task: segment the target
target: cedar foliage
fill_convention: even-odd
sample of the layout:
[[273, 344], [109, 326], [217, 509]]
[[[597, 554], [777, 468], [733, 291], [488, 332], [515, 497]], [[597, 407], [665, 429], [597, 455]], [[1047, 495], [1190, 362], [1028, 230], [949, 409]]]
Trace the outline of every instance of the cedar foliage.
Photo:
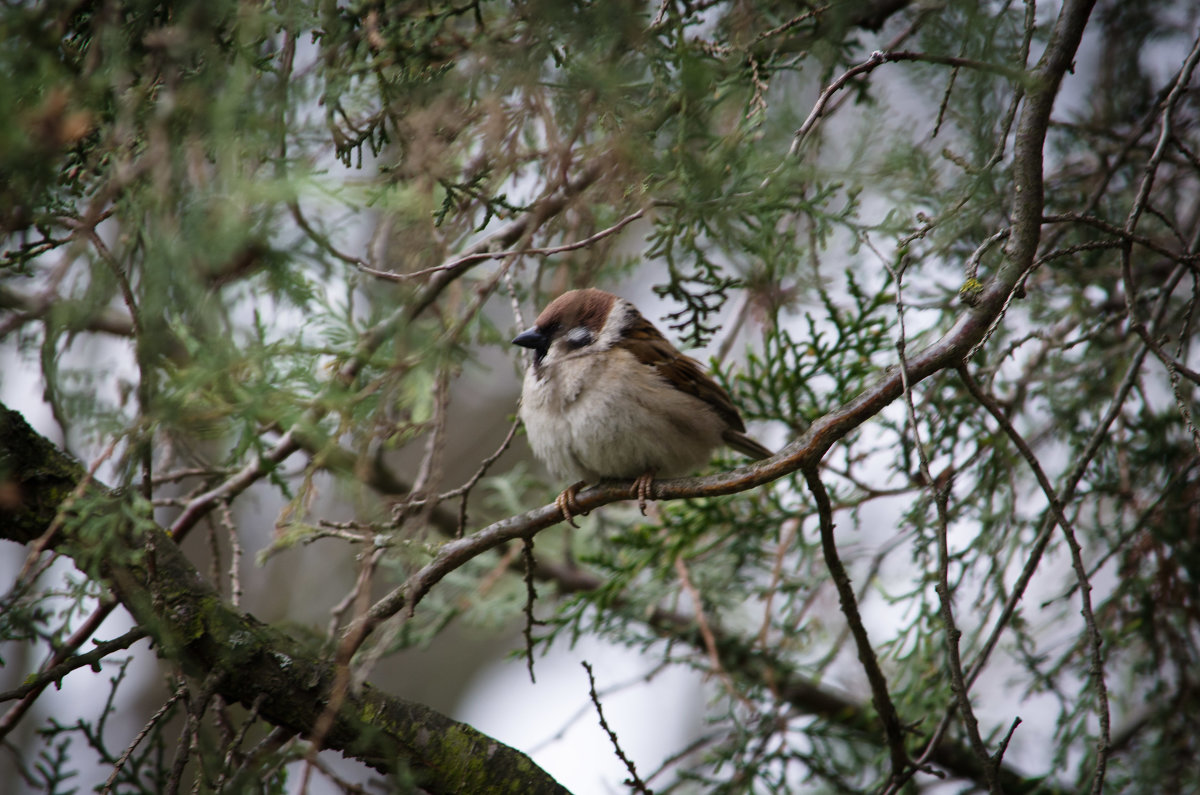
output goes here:
[[[14, 411], [0, 424], [0, 519], [12, 564], [0, 601], [0, 656], [5, 664], [0, 727], [15, 775], [29, 791], [68, 792], [99, 764], [116, 792], [283, 791], [332, 747], [383, 773], [398, 791], [558, 791], [527, 757], [433, 711], [362, 684], [374, 671], [462, 623], [474, 633], [521, 625], [531, 673], [544, 650], [588, 636], [638, 649], [653, 669], [692, 668], [709, 679], [697, 740], [659, 769], [629, 766], [629, 788], [697, 792], [918, 791], [939, 781], [990, 792], [1142, 792], [1199, 790], [1200, 538], [1197, 323], [1200, 270], [1199, 11], [1188, 2], [941, 3], [230, 2], [2, 4], [0, 8], [0, 386], [9, 403], [47, 408], [34, 433]], [[546, 481], [509, 429], [519, 354], [506, 343], [556, 293], [589, 284], [658, 296], [660, 328], [709, 359], [755, 432], [782, 453], [749, 471], [723, 453], [705, 478], [657, 483], [651, 518], [612, 504], [569, 533], [545, 504], [565, 485]], [[328, 627], [285, 631], [238, 612], [242, 581], [321, 544], [346, 548], [348, 594], [321, 605]], [[106, 721], [130, 696], [129, 659], [158, 654], [169, 683], [136, 742], [114, 739]], [[99, 715], [66, 724], [30, 709], [63, 676], [90, 677], [110, 695]], [[603, 484], [580, 495], [590, 509], [623, 500], [628, 484]], [[136, 628], [116, 639], [95, 633], [112, 611], [128, 611]], [[186, 536], [203, 536], [206, 555], [179, 554]], [[250, 503], [267, 495], [282, 509], [262, 518]]]

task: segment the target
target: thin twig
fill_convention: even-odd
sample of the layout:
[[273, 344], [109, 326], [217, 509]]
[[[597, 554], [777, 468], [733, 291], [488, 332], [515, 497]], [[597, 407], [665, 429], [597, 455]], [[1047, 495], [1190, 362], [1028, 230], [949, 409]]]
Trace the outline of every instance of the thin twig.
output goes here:
[[483, 461], [466, 483], [459, 487], [438, 496], [438, 502], [455, 497], [461, 497], [459, 516], [458, 537], [462, 537], [467, 520], [467, 504], [470, 492], [478, 483], [491, 467], [508, 448], [511, 444], [520, 425], [519, 418], [512, 423], [504, 439], [498, 448]]
[[595, 688], [595, 680], [592, 666], [586, 661], [582, 661], [582, 666], [586, 669], [589, 681], [589, 691], [590, 697], [596, 709], [601, 728], [606, 732], [614, 748], [616, 754], [631, 775], [624, 783], [644, 795], [654, 795], [647, 786], [638, 776], [634, 763], [627, 756], [621, 748], [617, 735], [609, 726], [604, 716], [600, 700]]
[[705, 613], [702, 596], [691, 580], [687, 567], [681, 555], [676, 555], [674, 562], [674, 567], [683, 588], [692, 602], [696, 623], [710, 662], [712, 673], [718, 677], [730, 696], [740, 701], [746, 709], [753, 713], [758, 711], [755, 705], [739, 691], [721, 662], [720, 652], [716, 640], [716, 636]]
[[146, 330], [141, 318], [140, 309], [126, 270], [103, 242], [93, 226], [85, 229], [85, 235], [100, 255], [100, 259], [109, 267], [117, 283], [124, 302], [132, 320], [132, 338], [138, 370], [138, 380], [135, 392], [138, 406], [138, 413], [135, 433], [131, 435], [132, 448], [131, 452], [137, 455], [142, 473], [141, 496], [148, 502], [152, 500], [154, 487], [153, 474], [153, 429], [149, 422], [151, 414], [152, 382], [150, 372], [153, 367], [145, 335]]
[[534, 607], [537, 597], [534, 579], [534, 574], [536, 563], [534, 556], [534, 543], [532, 538], [527, 538], [522, 540], [522, 550], [524, 566], [524, 580], [526, 588], [526, 600], [524, 609], [525, 621], [523, 632], [524, 637], [528, 671], [531, 683], [536, 684], [536, 679], [534, 671], [534, 646], [533, 627], [539, 623], [534, 614]]
[[139, 744], [162, 719], [173, 706], [186, 695], [187, 691], [186, 685], [180, 685], [162, 706], [151, 717], [130, 743], [115, 764], [113, 770], [100, 791], [100, 795], [107, 795], [112, 789], [121, 770]]
[[127, 648], [139, 640], [147, 636], [146, 630], [140, 627], [136, 627], [123, 635], [110, 641], [97, 642], [94, 648], [87, 652], [73, 656], [26, 679], [19, 687], [0, 693], [0, 702], [22, 698], [31, 693], [40, 693], [49, 683], [60, 683], [65, 676], [73, 671], [86, 666], [96, 667], [102, 659], [116, 651]]
[[181, 685], [182, 697], [187, 708], [187, 717], [177, 745], [176, 756], [163, 791], [170, 795], [177, 795], [182, 780], [182, 776], [198, 735], [200, 722], [217, 687], [221, 674], [214, 670], [205, 679], [196, 695], [194, 703], [186, 684]]
[[915, 61], [949, 66], [957, 68], [967, 68], [992, 73], [1018, 81], [1024, 78], [1025, 72], [1010, 67], [966, 58], [908, 51], [886, 52], [876, 50], [866, 60], [853, 66], [825, 87], [820, 94], [808, 116], [794, 134], [788, 157], [794, 156], [823, 113], [830, 100], [854, 78], [872, 71], [882, 64], [906, 61]]
[[230, 590], [230, 603], [235, 607], [239, 607], [242, 590], [240, 579], [240, 568], [242, 553], [237, 527], [234, 521], [229, 503], [225, 502], [221, 508], [221, 521], [228, 534], [231, 553], [231, 558], [229, 568]]
[[859, 659], [863, 667], [872, 691], [872, 701], [884, 727], [894, 778], [902, 776], [910, 763], [904, 740], [902, 724], [888, 690], [887, 680], [881, 669], [858, 610], [857, 602], [849, 577], [837, 551], [831, 505], [827, 492], [815, 467], [803, 467], [803, 472], [817, 508], [823, 554], [832, 579], [838, 592], [841, 608], [851, 629]]
[[774, 557], [770, 579], [765, 592], [763, 611], [763, 621], [757, 636], [756, 644], [764, 650], [768, 648], [771, 619], [773, 612], [773, 604], [783, 573], [784, 559], [801, 527], [801, 520], [796, 517], [790, 517], [783, 522], [782, 536]]
[[1100, 726], [1100, 736], [1097, 741], [1097, 759], [1092, 789], [1093, 795], [1099, 795], [1102, 791], [1111, 743], [1111, 721], [1104, 672], [1103, 639], [1096, 622], [1091, 601], [1091, 587], [1087, 571], [1082, 558], [1082, 550], [1075, 533], [1073, 525], [1066, 516], [1061, 499], [1046, 475], [1032, 449], [1008, 419], [996, 401], [979, 386], [964, 365], [957, 368], [960, 378], [970, 393], [992, 416], [1017, 448], [1031, 469], [1050, 505], [1052, 512], [1063, 532], [1071, 553], [1072, 563], [1080, 589], [1081, 608], [1089, 638], [1091, 661], [1089, 672], [1095, 689], [1098, 704], [1097, 709]]
[[[59, 664], [70, 657], [85, 642], [93, 635], [118, 604], [116, 600], [110, 596], [105, 598], [97, 608], [71, 635], [54, 653], [45, 664], [46, 670]], [[0, 718], [0, 742], [4, 739], [20, 721], [51, 680], [42, 680], [36, 687], [26, 694]]]
[[[1041, 561], [1057, 523], [1056, 516], [1048, 512], [1036, 537], [1031, 545], [1025, 564], [1012, 587], [1009, 596], [984, 643], [967, 672], [967, 685], [971, 686], [982, 672], [997, 644], [1002, 633], [1007, 629], [1028, 586]], [[1124, 407], [1126, 398], [1137, 381], [1148, 350], [1143, 345], [1135, 355], [1105, 414], [1097, 425], [1066, 481], [1062, 494], [1063, 503], [1069, 503], [1080, 481], [1108, 434], [1109, 429]], [[917, 758], [917, 764], [923, 764], [935, 753], [957, 709], [955, 702], [945, 710], [937, 726], [930, 736], [922, 753]], [[1166, 302], [1161, 301], [1158, 314], [1165, 312]]]
[[619, 231], [632, 222], [644, 216], [646, 209], [642, 208], [624, 217], [616, 223], [581, 240], [552, 247], [510, 249], [499, 251], [478, 251], [436, 266], [406, 273], [399, 273], [374, 269], [357, 259], [353, 261], [357, 268], [367, 274], [391, 281], [401, 282], [445, 271], [453, 271], [468, 265], [475, 264], [492, 259], [504, 259], [516, 256], [549, 256], [585, 248]]
[[[570, 730], [574, 726], [594, 708], [590, 698], [571, 715], [560, 723], [558, 728], [550, 735], [525, 749], [531, 756], [537, 756], [539, 752], [547, 748], [552, 744], [562, 740]], [[640, 684], [648, 684], [660, 673], [670, 666], [668, 662], [660, 661], [648, 673], [638, 674], [620, 682], [615, 683], [598, 692], [601, 699], [634, 687]]]
[[818, 16], [829, 10], [833, 4], [828, 4], [820, 7], [810, 9], [770, 29], [759, 34], [750, 45], [752, 46], [757, 45], [769, 38], [785, 33], [798, 25], [805, 20]]
[[1183, 95], [1200, 58], [1200, 36], [1195, 41], [1167, 96], [1162, 103], [1160, 134], [1156, 146], [1145, 166], [1145, 172], [1136, 197], [1130, 209], [1124, 226], [1125, 240], [1121, 250], [1121, 266], [1126, 310], [1131, 326], [1160, 361], [1173, 373], [1183, 376], [1200, 386], [1200, 373], [1191, 370], [1162, 349], [1139, 318], [1137, 310], [1137, 290], [1132, 271], [1132, 259], [1133, 237], [1142, 214], [1145, 210], [1158, 168], [1167, 150], [1172, 134], [1172, 114], [1178, 101]]
[[[909, 429], [918, 454], [919, 470], [927, 487], [931, 491], [938, 516], [937, 532], [938, 581], [935, 590], [939, 598], [940, 612], [944, 628], [947, 664], [952, 690], [956, 698], [971, 748], [982, 767], [989, 791], [995, 795], [1003, 795], [996, 772], [996, 765], [990, 757], [979, 730], [978, 721], [971, 705], [969, 687], [964, 678], [959, 642], [962, 634], [958, 627], [954, 616], [949, 578], [949, 557], [948, 538], [949, 530], [948, 503], [952, 480], [951, 474], [935, 478], [931, 471], [925, 446], [922, 440], [911, 387], [907, 375], [905, 306], [903, 296], [903, 270], [883, 261], [895, 282], [899, 337], [896, 343]], [[894, 773], [893, 786], [912, 773]], [[999, 235], [993, 235], [993, 239], [999, 239]]]
[[[328, 693], [323, 695], [326, 700], [324, 708], [313, 724], [312, 730], [309, 736], [310, 744], [306, 758], [301, 790], [306, 789], [312, 762], [323, 748], [323, 744], [352, 688], [357, 686], [351, 664], [355, 653], [365, 638], [365, 634], [353, 628], [363, 626], [361, 619], [370, 605], [370, 588], [374, 573], [386, 549], [378, 548], [363, 556], [355, 586], [352, 592], [355, 615], [350, 630], [341, 637], [333, 660], [334, 676]], [[363, 679], [376, 659], [372, 658], [361, 672]]]
[[266, 693], [260, 693], [255, 699], [237, 734], [227, 744], [227, 752], [223, 762], [221, 773], [214, 788], [214, 792], [224, 792], [224, 785], [230, 776], [231, 771], [234, 771], [233, 764], [237, 750], [242, 744], [251, 727], [257, 722], [259, 713], [266, 697]]

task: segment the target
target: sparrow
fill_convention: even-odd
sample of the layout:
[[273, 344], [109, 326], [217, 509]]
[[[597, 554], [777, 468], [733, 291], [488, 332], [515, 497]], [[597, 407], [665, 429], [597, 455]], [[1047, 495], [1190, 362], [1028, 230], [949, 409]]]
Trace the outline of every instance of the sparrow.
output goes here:
[[744, 421], [727, 393], [706, 372], [699, 362], [679, 352], [630, 302], [600, 289], [571, 290], [552, 301], [540, 314], [532, 327], [516, 336], [512, 343], [533, 351], [524, 379], [519, 412], [534, 454], [554, 476], [577, 481], [562, 492], [554, 502], [570, 525], [579, 509], [575, 496], [584, 483], [610, 479], [634, 479], [630, 497], [637, 497], [643, 516], [653, 478], [684, 476], [706, 463], [713, 449], [723, 443], [756, 461], [774, 454], [745, 433]]

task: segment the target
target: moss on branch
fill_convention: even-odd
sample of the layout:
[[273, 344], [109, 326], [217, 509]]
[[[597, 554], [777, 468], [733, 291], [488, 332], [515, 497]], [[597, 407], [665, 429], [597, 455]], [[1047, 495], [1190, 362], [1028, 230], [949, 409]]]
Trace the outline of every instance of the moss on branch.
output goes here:
[[[82, 495], [47, 545], [72, 557], [81, 570], [99, 572], [121, 602], [154, 639], [160, 655], [180, 665], [187, 674], [216, 681], [216, 691], [228, 701], [250, 706], [258, 701], [260, 717], [277, 726], [311, 737], [327, 708], [337, 673], [333, 657], [315, 654], [291, 636], [227, 605], [162, 529], [137, 518], [131, 502], [95, 483]], [[337, 749], [381, 771], [407, 774], [426, 791], [442, 793], [563, 793], [567, 791], [524, 754], [423, 705], [397, 698], [367, 686], [345, 696], [321, 742], [324, 747]], [[86, 473], [80, 465], [31, 428], [20, 414], [0, 405], [0, 537], [27, 545], [45, 534]], [[107, 527], [103, 545], [94, 544], [88, 528]]]

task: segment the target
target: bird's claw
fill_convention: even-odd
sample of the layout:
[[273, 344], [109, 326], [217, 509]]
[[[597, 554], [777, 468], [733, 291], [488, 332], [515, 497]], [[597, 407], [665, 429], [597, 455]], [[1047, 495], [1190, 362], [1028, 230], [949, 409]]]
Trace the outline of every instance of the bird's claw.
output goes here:
[[585, 481], [580, 481], [564, 489], [555, 500], [555, 504], [565, 520], [570, 526], [578, 528], [573, 518], [575, 514], [586, 515], [586, 513], [577, 502], [577, 494], [580, 488], [585, 485]]
[[641, 515], [646, 516], [647, 498], [649, 498], [654, 478], [654, 471], [652, 470], [644, 473], [635, 480], [631, 488], [631, 497], [636, 497]]

